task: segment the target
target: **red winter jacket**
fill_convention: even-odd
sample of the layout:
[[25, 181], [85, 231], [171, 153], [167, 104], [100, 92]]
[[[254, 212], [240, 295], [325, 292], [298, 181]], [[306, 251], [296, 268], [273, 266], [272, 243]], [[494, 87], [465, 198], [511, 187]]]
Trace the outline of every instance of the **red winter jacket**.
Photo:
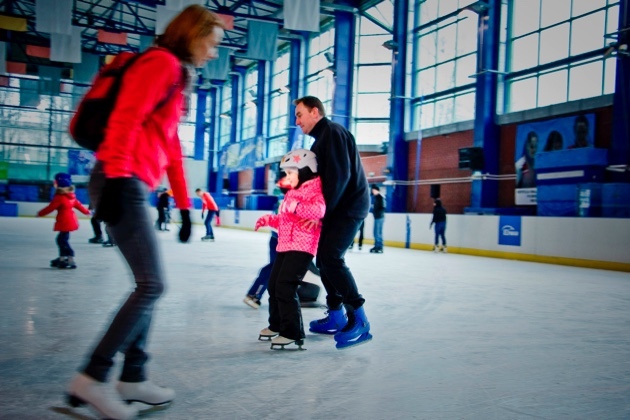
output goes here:
[[[278, 243], [277, 252], [298, 251], [308, 252], [315, 257], [321, 232], [321, 223], [315, 228], [304, 228], [302, 223], [306, 220], [319, 221], [324, 216], [326, 207], [322, 190], [321, 179], [317, 178], [304, 182], [298, 189], [289, 190], [286, 194], [277, 215], [271, 215], [269, 219], [269, 226], [278, 230]], [[297, 204], [295, 211], [291, 213], [290, 209]]]
[[[96, 158], [104, 163], [104, 171], [107, 178], [137, 176], [152, 189], [156, 188], [166, 172], [173, 191], [177, 208], [188, 209], [190, 205], [188, 197], [182, 159], [182, 151], [177, 131], [182, 112], [184, 83], [183, 68], [177, 57], [164, 48], [153, 48], [138, 59], [124, 74], [116, 105], [109, 118], [104, 140], [97, 151]], [[168, 97], [168, 101], [156, 110], [157, 105]]]
[[53, 231], [70, 232], [78, 230], [79, 226], [78, 218], [73, 210], [75, 208], [77, 209], [86, 215], [90, 215], [90, 211], [84, 207], [72, 192], [62, 192], [58, 191], [53, 198], [49, 205], [39, 211], [37, 215], [40, 217], [47, 215], [56, 210], [58, 211]]

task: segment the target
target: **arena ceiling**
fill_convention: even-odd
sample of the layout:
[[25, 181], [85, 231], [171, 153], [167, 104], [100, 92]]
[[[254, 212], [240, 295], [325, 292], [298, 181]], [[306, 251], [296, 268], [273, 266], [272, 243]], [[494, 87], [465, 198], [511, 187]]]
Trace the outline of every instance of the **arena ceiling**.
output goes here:
[[[165, 0], [74, 0], [72, 25], [82, 27], [82, 51], [99, 55], [114, 54], [124, 50], [139, 50], [141, 36], [155, 36], [156, 7], [165, 5]], [[245, 52], [247, 48], [247, 22], [252, 19], [273, 22], [277, 22], [280, 26], [278, 41], [280, 48], [291, 39], [301, 35], [283, 28], [283, 5], [286, 0], [206, 0], [205, 5], [208, 9], [220, 13], [234, 16], [234, 29], [227, 31], [222, 45], [235, 49], [236, 64], [247, 65], [252, 63], [245, 58], [239, 58], [239, 52]], [[0, 13], [8, 16], [25, 18], [27, 22], [27, 32], [17, 32], [0, 29], [0, 40], [9, 43], [7, 60], [26, 63], [32, 67], [38, 65], [60, 65], [60, 63], [51, 63], [48, 59], [33, 57], [26, 54], [26, 45], [50, 46], [50, 35], [35, 31], [35, 0], [0, 0]], [[349, 11], [366, 17], [383, 28], [391, 32], [391, 22], [386, 22], [379, 16], [372, 15], [369, 9], [385, 1], [390, 2], [394, 0], [321, 0], [321, 22], [331, 20], [336, 11]], [[123, 32], [127, 34], [127, 45], [118, 45], [100, 42], [97, 37], [99, 29], [111, 32]]]

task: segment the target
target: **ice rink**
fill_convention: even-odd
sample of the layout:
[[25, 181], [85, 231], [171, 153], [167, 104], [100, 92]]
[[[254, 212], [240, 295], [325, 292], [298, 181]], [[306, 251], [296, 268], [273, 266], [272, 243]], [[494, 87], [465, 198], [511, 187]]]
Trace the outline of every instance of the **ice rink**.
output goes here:
[[[169, 408], [147, 412], [142, 418], [173, 419], [630, 419], [630, 274], [626, 273], [385, 247], [385, 254], [369, 254], [370, 245], [348, 252], [347, 261], [363, 294], [374, 340], [366, 344], [341, 351], [335, 348], [333, 337], [307, 333], [304, 351], [270, 350], [270, 343], [258, 341], [258, 331], [267, 326], [267, 302], [257, 311], [241, 302], [261, 266], [267, 263], [268, 234], [216, 227], [214, 243], [201, 243], [202, 225], [195, 225], [190, 244], [177, 243], [175, 225], [170, 232], [158, 232], [168, 275], [168, 289], [156, 308], [150, 345], [149, 378], [175, 389], [178, 397]], [[69, 239], [76, 253], [77, 270], [49, 268], [49, 261], [57, 256], [53, 219], [0, 218], [0, 419], [81, 419], [96, 418], [87, 408], [67, 408], [63, 395], [67, 384], [132, 286], [132, 278], [117, 249], [87, 243], [93, 232], [87, 220], [81, 220], [81, 229]], [[303, 308], [304, 323], [323, 316], [323, 308]], [[118, 364], [111, 375], [116, 380]], [[319, 301], [324, 305], [323, 289]]]

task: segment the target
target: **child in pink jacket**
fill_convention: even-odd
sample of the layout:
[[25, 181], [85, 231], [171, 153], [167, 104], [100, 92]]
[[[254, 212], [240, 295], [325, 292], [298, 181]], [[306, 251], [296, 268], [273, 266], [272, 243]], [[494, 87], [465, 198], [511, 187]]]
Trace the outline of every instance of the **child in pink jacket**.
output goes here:
[[320, 219], [325, 215], [325, 203], [322, 191], [321, 181], [317, 173], [317, 161], [314, 153], [305, 149], [298, 149], [287, 154], [282, 158], [280, 166], [286, 173], [286, 178], [292, 188], [286, 194], [277, 215], [264, 215], [256, 221], [255, 231], [266, 225], [278, 230], [277, 256], [274, 262], [268, 285], [269, 301], [269, 326], [260, 332], [259, 339], [271, 339], [271, 347], [280, 346], [283, 350], [285, 345], [295, 343], [301, 349], [305, 335], [303, 327], [301, 312], [297, 290], [313, 258], [316, 254], [321, 231]]
[[74, 193], [75, 189], [72, 183], [70, 175], [66, 173], [56, 173], [54, 183], [56, 189], [55, 194], [50, 204], [38, 212], [38, 218], [57, 210], [57, 215], [54, 230], [59, 232], [56, 241], [59, 248], [59, 258], [55, 259], [51, 261], [51, 267], [56, 267], [62, 269], [72, 269], [77, 268], [74, 259], [74, 252], [69, 243], [70, 232], [78, 230], [79, 226], [78, 219], [74, 211], [75, 207], [84, 214], [90, 215], [90, 211], [84, 207], [76, 197]]

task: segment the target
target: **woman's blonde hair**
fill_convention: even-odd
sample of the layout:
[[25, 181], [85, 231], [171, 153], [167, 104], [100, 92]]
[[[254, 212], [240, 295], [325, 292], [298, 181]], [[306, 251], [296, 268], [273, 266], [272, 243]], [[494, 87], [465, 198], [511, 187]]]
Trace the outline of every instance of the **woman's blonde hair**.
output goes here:
[[191, 47], [194, 40], [208, 36], [218, 27], [225, 29], [223, 22], [218, 15], [199, 5], [191, 5], [186, 8], [175, 17], [168, 25], [163, 34], [158, 36], [156, 40], [156, 45], [168, 49], [179, 58], [183, 62], [190, 63], [192, 59]]

